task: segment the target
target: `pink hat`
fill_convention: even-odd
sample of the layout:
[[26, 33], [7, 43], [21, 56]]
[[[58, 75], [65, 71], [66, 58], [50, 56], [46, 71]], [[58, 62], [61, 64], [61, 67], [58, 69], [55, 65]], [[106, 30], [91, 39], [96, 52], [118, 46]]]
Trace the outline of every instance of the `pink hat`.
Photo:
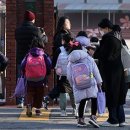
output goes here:
[[33, 12], [26, 10], [24, 16], [24, 20], [29, 21], [31, 21], [35, 19], [35, 14]]

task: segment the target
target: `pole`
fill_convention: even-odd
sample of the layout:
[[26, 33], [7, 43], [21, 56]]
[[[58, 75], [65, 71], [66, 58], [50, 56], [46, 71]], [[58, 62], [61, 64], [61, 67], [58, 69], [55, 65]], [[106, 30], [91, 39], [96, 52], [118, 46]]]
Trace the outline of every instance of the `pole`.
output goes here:
[[110, 19], [111, 15], [110, 10], [108, 14], [108, 18], [110, 21], [111, 17]]
[[83, 32], [84, 24], [84, 11], [82, 9], [81, 16], [81, 29]]

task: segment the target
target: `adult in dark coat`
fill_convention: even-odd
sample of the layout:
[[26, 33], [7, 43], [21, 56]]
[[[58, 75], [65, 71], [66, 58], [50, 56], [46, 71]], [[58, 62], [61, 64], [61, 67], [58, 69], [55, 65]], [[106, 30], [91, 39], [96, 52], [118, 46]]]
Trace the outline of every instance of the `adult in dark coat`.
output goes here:
[[102, 34], [104, 33], [103, 37], [102, 35], [102, 39], [100, 42], [100, 46], [96, 51], [94, 56], [96, 57], [94, 58], [98, 58], [99, 62], [99, 67], [101, 75], [103, 79], [103, 83], [104, 89], [106, 93], [106, 100], [109, 113], [109, 117], [107, 121], [102, 124], [104, 126], [124, 126], [125, 120], [125, 115], [123, 106], [125, 103], [127, 89], [125, 85], [124, 70], [121, 60], [121, 43], [119, 38], [114, 35], [114, 32], [112, 31], [113, 25], [108, 19], [103, 19], [98, 25], [100, 30]]
[[[35, 21], [35, 14], [33, 12], [29, 11], [25, 11], [24, 18], [24, 20], [21, 26], [17, 28], [16, 29], [15, 33], [15, 37], [17, 45], [16, 48], [17, 46], [17, 64], [21, 64], [21, 62], [24, 57], [30, 49], [31, 44], [34, 37], [42, 37], [43, 33], [45, 33], [44, 30], [38, 27], [37, 27], [34, 25]], [[46, 35], [43, 39], [44, 41], [43, 43], [47, 42], [47, 37]]]
[[[57, 49], [62, 46], [62, 39], [63, 35], [67, 34], [71, 35], [70, 28], [71, 30], [71, 24], [69, 18], [65, 16], [63, 16], [59, 18], [57, 25], [56, 32], [54, 36], [53, 47], [53, 56], [57, 55], [55, 54], [58, 52]], [[59, 81], [59, 77], [58, 75], [56, 81], [57, 87], [59, 87], [60, 92], [65, 93], [65, 88], [63, 84], [63, 82], [66, 82], [67, 81], [66, 77], [64, 78], [63, 76]], [[55, 67], [56, 62], [56, 58], [54, 56], [53, 58], [52, 62], [52, 66]]]
[[[46, 43], [48, 39], [47, 38], [47, 37], [41, 28], [39, 28], [34, 25], [35, 21], [35, 14], [33, 12], [26, 10], [24, 16], [24, 20], [21, 26], [17, 28], [16, 28], [15, 32], [16, 46], [16, 55], [17, 71], [17, 78], [20, 77], [20, 66], [21, 62], [30, 49], [32, 42], [32, 40], [36, 37], [41, 37], [43, 41], [43, 43]], [[23, 98], [17, 98], [16, 103], [17, 104], [19, 108], [23, 107]]]
[[57, 25], [56, 32], [54, 36], [53, 43], [53, 52], [55, 52], [58, 48], [62, 46], [62, 36], [65, 34], [70, 34], [71, 36], [70, 28], [71, 30], [71, 24], [69, 18], [65, 16], [63, 16], [59, 18]]

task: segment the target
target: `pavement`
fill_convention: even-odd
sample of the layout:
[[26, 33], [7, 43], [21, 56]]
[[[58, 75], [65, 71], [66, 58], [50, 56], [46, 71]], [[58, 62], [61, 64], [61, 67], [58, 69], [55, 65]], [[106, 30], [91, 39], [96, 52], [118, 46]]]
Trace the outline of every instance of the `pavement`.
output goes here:
[[[83, 128], [80, 128], [76, 126], [77, 121], [76, 120], [74, 116], [72, 114], [72, 109], [69, 105], [67, 108], [67, 116], [65, 117], [61, 117], [60, 114], [60, 110], [58, 106], [49, 107], [49, 110], [47, 111], [43, 109], [42, 110], [42, 115], [38, 117], [37, 116], [36, 117], [33, 109], [33, 116], [31, 117], [27, 117], [26, 114], [26, 109], [24, 108], [18, 108], [15, 106], [1, 106], [0, 109], [0, 130], [40, 130], [78, 130], [98, 130], [96, 129], [103, 130], [130, 130], [130, 89], [127, 95], [127, 96], [125, 108], [126, 120], [126, 126], [124, 127], [106, 127], [94, 128], [90, 125], [87, 123], [89, 118], [90, 113], [90, 109], [91, 108], [87, 107], [85, 115], [85, 121], [87, 124], [87, 126]], [[99, 117], [98, 119], [98, 123], [100, 124], [107, 119], [107, 114], [108, 116], [107, 110], [103, 117]]]

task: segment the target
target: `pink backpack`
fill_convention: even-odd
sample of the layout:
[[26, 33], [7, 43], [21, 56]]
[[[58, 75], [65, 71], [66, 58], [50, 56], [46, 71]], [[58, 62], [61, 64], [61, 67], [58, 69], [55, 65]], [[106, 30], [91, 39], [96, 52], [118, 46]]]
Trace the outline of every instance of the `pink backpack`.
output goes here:
[[93, 82], [93, 77], [94, 79], [93, 74], [91, 68], [92, 68], [89, 64], [81, 63], [77, 63], [71, 66], [72, 70], [72, 76], [74, 84], [75, 87], [80, 90], [84, 89], [89, 88], [92, 86]]
[[46, 66], [45, 62], [44, 57], [43, 55], [38, 55], [40, 56], [35, 57], [30, 54], [29, 55], [27, 58], [27, 60], [25, 70], [26, 79], [29, 81], [36, 81], [34, 82], [40, 81], [44, 79], [46, 75]]

